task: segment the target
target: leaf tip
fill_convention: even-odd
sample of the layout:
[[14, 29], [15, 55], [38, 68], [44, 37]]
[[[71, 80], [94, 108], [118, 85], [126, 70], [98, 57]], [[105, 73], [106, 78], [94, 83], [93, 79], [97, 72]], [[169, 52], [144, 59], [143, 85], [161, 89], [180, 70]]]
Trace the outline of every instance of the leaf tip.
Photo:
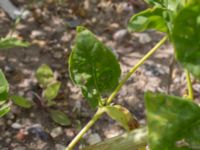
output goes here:
[[83, 31], [87, 29], [83, 26], [77, 26], [76, 31], [78, 33], [82, 32]]

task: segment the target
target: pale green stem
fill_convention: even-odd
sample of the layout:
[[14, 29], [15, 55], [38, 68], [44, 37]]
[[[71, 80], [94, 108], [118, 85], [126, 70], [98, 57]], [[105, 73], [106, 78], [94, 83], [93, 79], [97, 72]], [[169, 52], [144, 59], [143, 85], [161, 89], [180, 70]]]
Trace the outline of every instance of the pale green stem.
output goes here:
[[156, 50], [162, 46], [162, 44], [169, 38], [166, 36], [162, 38], [149, 52], [135, 65], [121, 81], [115, 90], [110, 96], [107, 100], [107, 104], [110, 104], [111, 103], [113, 99], [119, 91], [121, 88], [130, 77], [143, 63], [144, 65], [144, 63]]
[[102, 115], [104, 112], [105, 111], [101, 108], [98, 108], [97, 112], [96, 112], [91, 120], [86, 124], [84, 128], [82, 128], [82, 129], [71, 142], [66, 149], [67, 150], [72, 150], [74, 147], [83, 136], [91, 127]]
[[[166, 41], [168, 37], [166, 36], [160, 40], [144, 57], [135, 65], [125, 77], [119, 84], [117, 87], [107, 100], [107, 105], [108, 105], [112, 102], [113, 98], [114, 98], [121, 88], [134, 72], [149, 58], [159, 47], [161, 47], [162, 44]], [[71, 142], [66, 149], [67, 150], [72, 150], [74, 147], [83, 136], [97, 120], [103, 115], [104, 111], [102, 108], [99, 108], [98, 110], [93, 117], [85, 126]]]
[[193, 95], [193, 91], [192, 84], [189, 71], [187, 69], [185, 70], [187, 83], [188, 93], [188, 98], [192, 100], [193, 100], [194, 96]]

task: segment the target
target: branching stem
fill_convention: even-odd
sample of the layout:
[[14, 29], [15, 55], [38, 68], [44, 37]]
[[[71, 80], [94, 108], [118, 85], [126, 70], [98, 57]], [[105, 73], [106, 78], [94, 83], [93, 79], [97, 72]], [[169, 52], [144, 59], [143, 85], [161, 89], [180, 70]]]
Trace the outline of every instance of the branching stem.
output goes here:
[[98, 108], [97, 112], [95, 113], [93, 117], [85, 126], [85, 127], [82, 128], [82, 129], [71, 142], [66, 149], [67, 150], [72, 150], [74, 147], [83, 136], [91, 127], [102, 115], [104, 112], [102, 108]]
[[143, 65], [146, 60], [159, 48], [163, 45], [163, 43], [169, 38], [166, 36], [162, 38], [149, 52], [135, 65], [121, 81], [115, 90], [110, 96], [107, 101], [107, 104], [110, 104], [111, 103], [113, 99], [119, 91], [121, 88], [130, 77], [141, 65]]
[[[108, 105], [112, 102], [113, 98], [114, 98], [121, 88], [134, 72], [152, 55], [156, 50], [162, 46], [162, 45], [168, 38], [169, 37], [165, 36], [142, 58], [129, 72], [125, 77], [125, 78], [121, 80], [121, 81], [117, 87], [107, 100], [106, 105]], [[83, 136], [91, 127], [103, 114], [104, 112], [102, 108], [98, 108], [98, 109], [94, 116], [93, 117], [85, 126], [71, 142], [66, 149], [67, 150], [72, 150], [74, 147]]]

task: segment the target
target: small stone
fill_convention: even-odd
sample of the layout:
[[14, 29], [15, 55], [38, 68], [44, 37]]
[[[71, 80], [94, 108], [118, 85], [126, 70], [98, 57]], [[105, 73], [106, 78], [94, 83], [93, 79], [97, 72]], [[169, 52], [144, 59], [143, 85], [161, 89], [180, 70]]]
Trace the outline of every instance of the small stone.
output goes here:
[[12, 134], [8, 131], [7, 131], [4, 133], [4, 137], [8, 137]]
[[97, 133], [93, 133], [92, 135], [91, 133], [87, 139], [87, 143], [90, 145], [93, 145], [97, 143], [101, 142], [101, 138], [99, 134]]
[[8, 113], [7, 117], [9, 118], [7, 119], [13, 120], [15, 117], [13, 113]]
[[125, 29], [120, 29], [122, 30], [118, 30], [118, 31], [114, 33], [113, 38], [115, 40], [119, 42], [120, 42], [124, 39], [125, 39], [128, 34], [128, 31]]
[[26, 147], [20, 146], [13, 149], [14, 150], [26, 150]]
[[64, 145], [60, 144], [56, 144], [55, 146], [56, 150], [65, 150], [66, 147]]
[[8, 120], [7, 123], [7, 125], [11, 125], [13, 123], [12, 120]]
[[38, 30], [33, 30], [31, 33], [30, 37], [33, 39], [39, 37], [44, 36], [44, 33], [42, 31]]
[[14, 123], [10, 126], [14, 129], [21, 129], [22, 127], [22, 125], [16, 122]]
[[50, 133], [53, 138], [60, 136], [63, 132], [62, 128], [61, 127], [57, 127], [53, 129], [52, 129], [51, 133]]
[[11, 139], [10, 138], [6, 138], [5, 141], [8, 145], [11, 141]]
[[152, 41], [151, 36], [150, 38], [149, 34], [145, 33], [141, 33], [139, 37], [139, 42], [142, 44], [146, 44]]
[[33, 118], [35, 118], [35, 114], [34, 113], [30, 113], [30, 117]]
[[27, 135], [26, 131], [24, 129], [20, 129], [18, 133], [16, 134], [15, 138], [19, 141], [23, 141], [24, 140], [26, 135]]
[[75, 134], [73, 130], [74, 129], [69, 128], [71, 129], [65, 129], [65, 133], [67, 137], [71, 138], [75, 136]]
[[4, 118], [1, 118], [0, 123], [0, 127], [1, 127], [5, 126], [5, 122], [6, 122]]
[[60, 52], [54, 52], [53, 57], [54, 55], [54, 58], [58, 59], [62, 58], [63, 54]]

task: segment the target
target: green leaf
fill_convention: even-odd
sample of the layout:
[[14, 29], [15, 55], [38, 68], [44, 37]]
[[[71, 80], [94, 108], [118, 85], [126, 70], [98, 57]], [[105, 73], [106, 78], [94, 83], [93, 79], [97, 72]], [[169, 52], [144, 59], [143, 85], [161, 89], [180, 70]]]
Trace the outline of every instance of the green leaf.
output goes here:
[[182, 149], [189, 150], [195, 150], [195, 147], [200, 150], [200, 134], [198, 134], [200, 130], [200, 107], [196, 104], [188, 100], [178, 97], [161, 94], [157, 94], [149, 92], [145, 93], [145, 103], [147, 110], [147, 117], [149, 132], [149, 139], [150, 149], [155, 150], [184, 150]]
[[71, 122], [67, 116], [66, 114], [61, 111], [57, 110], [51, 110], [50, 113], [51, 118], [57, 123], [63, 126], [67, 126], [71, 124]]
[[119, 105], [116, 105], [112, 106], [106, 106], [104, 107], [104, 111], [114, 120], [115, 120], [120, 123], [120, 125], [124, 127], [127, 131], [130, 131], [134, 129], [139, 127], [139, 125], [136, 119], [129, 111], [129, 110], [124, 107], [123, 107]]
[[15, 38], [1, 38], [0, 41], [0, 48], [7, 49], [17, 47], [28, 47], [29, 45], [29, 43], [28, 42], [24, 42]]
[[43, 97], [49, 101], [53, 100], [57, 95], [59, 91], [61, 84], [60, 82], [55, 82], [50, 84], [49, 84], [47, 88], [43, 91]]
[[174, 27], [172, 31], [172, 41], [174, 45], [175, 49], [175, 52], [177, 60], [181, 62], [185, 68], [187, 68], [193, 75], [199, 79], [200, 79], [200, 5], [189, 5], [180, 11], [175, 19], [174, 23]]
[[77, 30], [77, 34], [72, 52], [70, 56], [69, 63], [69, 68], [70, 76], [74, 83], [82, 89], [82, 92], [85, 97], [93, 107], [97, 107], [98, 103], [103, 95], [111, 92], [115, 89], [118, 84], [119, 78], [121, 73], [120, 66], [117, 60], [117, 59], [110, 49], [107, 47], [94, 36], [90, 31], [83, 27], [78, 27]]
[[163, 32], [167, 32], [168, 30], [166, 22], [163, 16], [165, 12], [167, 11], [161, 8], [149, 8], [137, 14], [132, 16], [129, 22], [128, 26], [129, 30], [140, 32], [151, 29], [157, 30]]
[[21, 96], [15, 95], [14, 95], [10, 96], [10, 97], [15, 104], [21, 107], [26, 108], [31, 108], [32, 107], [32, 103], [28, 100]]
[[177, 10], [178, 7], [183, 7], [185, 5], [186, 1], [187, 0], [144, 0], [149, 4], [151, 4], [155, 6], [165, 8], [169, 10], [173, 11]]
[[1, 107], [0, 108], [0, 117], [2, 117], [10, 111], [10, 106], [9, 105], [5, 105]]
[[42, 88], [46, 88], [48, 85], [54, 81], [54, 75], [52, 69], [46, 64], [41, 65], [37, 70], [36, 73], [36, 77], [39, 83]]
[[0, 101], [6, 101], [8, 97], [9, 87], [9, 85], [1, 69], [0, 70]]

